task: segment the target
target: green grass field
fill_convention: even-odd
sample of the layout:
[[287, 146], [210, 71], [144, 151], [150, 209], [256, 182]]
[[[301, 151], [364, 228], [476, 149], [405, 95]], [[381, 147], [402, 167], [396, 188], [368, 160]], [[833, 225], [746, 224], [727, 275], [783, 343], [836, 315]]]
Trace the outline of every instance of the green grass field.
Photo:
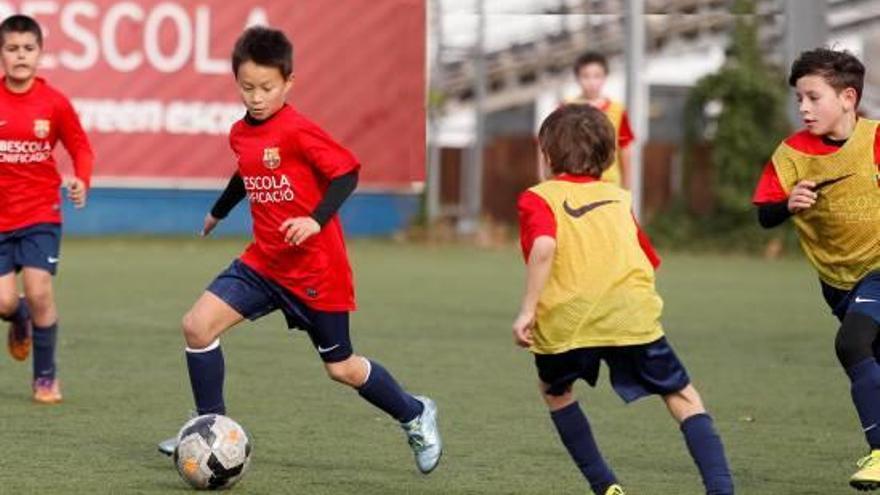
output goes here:
[[[535, 386], [536, 377], [530, 356], [512, 345], [509, 328], [518, 304], [523, 278], [521, 261], [514, 249], [495, 251], [354, 241], [351, 245], [360, 309], [352, 320], [355, 349], [384, 363], [411, 391], [432, 395], [439, 404], [446, 451], [442, 465], [429, 478], [418, 475], [399, 427], [347, 389], [328, 380], [305, 334], [287, 332], [279, 314], [234, 329], [223, 339], [227, 365], [226, 394], [230, 415], [246, 426], [256, 444], [250, 472], [235, 490], [239, 493], [346, 494], [572, 494], [589, 492], [555, 434]], [[188, 491], [168, 460], [155, 451], [155, 442], [177, 431], [192, 404], [179, 331], [179, 319], [214, 275], [240, 251], [243, 240], [184, 240], [66, 240], [57, 291], [61, 314], [59, 363], [66, 403], [57, 407], [32, 406], [29, 396], [30, 367], [0, 355], [0, 493], [156, 493]], [[767, 261], [737, 257], [669, 255], [660, 273], [659, 285], [666, 304], [664, 321], [667, 333], [712, 412], [726, 444], [741, 495], [847, 494], [846, 482], [864, 446], [845, 376], [833, 357], [835, 322], [823, 306], [814, 276], [803, 260]], [[699, 479], [677, 428], [658, 399], [650, 398], [625, 407], [611, 390], [604, 377], [598, 389], [576, 388], [608, 460], [633, 495], [686, 495], [702, 493]]]

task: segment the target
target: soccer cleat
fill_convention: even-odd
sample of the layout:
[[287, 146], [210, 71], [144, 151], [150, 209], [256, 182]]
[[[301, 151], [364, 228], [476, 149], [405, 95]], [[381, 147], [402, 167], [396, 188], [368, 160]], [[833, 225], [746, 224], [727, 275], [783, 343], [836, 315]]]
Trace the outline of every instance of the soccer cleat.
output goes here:
[[609, 486], [605, 492], [604, 495], [626, 495], [626, 493], [621, 485], [617, 484], [612, 484], [614, 485]]
[[33, 383], [33, 401], [42, 404], [59, 404], [62, 400], [62, 396], [60, 388], [60, 380], [56, 378], [37, 378]]
[[[23, 324], [10, 323], [8, 331], [7, 346], [10, 354], [16, 361], [24, 361], [29, 356], [32, 343], [32, 322], [29, 316]], [[19, 304], [25, 304], [24, 298], [20, 298]]]
[[[169, 438], [162, 441], [157, 444], [158, 451], [164, 455], [172, 457], [176, 448], [178, 444], [178, 440], [177, 435], [173, 437]], [[195, 410], [191, 410], [189, 414], [189, 419], [193, 419], [199, 416]]]
[[162, 441], [158, 443], [158, 448], [159, 452], [167, 456], [172, 456], [178, 444], [178, 440], [176, 436]]
[[423, 404], [423, 412], [417, 417], [406, 423], [400, 423], [406, 433], [408, 442], [414, 453], [417, 466], [421, 473], [427, 474], [434, 470], [439, 463], [442, 453], [442, 442], [437, 423], [437, 407], [434, 401], [426, 397], [415, 396], [417, 400]]
[[857, 465], [859, 469], [850, 479], [850, 486], [861, 491], [872, 491], [880, 488], [880, 450], [872, 450], [870, 454], [857, 461]]

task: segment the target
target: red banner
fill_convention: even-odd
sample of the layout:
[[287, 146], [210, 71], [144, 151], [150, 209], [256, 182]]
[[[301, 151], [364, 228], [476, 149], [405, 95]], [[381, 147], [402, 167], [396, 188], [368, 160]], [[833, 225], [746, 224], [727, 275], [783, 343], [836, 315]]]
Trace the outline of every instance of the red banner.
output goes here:
[[293, 43], [295, 84], [289, 101], [353, 151], [363, 161], [362, 184], [376, 188], [411, 189], [424, 180], [425, 9], [423, 0], [328, 0], [66, 1], [0, 2], [0, 17], [19, 12], [34, 16], [45, 30], [44, 55], [40, 75], [71, 98], [96, 151], [95, 185], [161, 185], [214, 184], [230, 175], [236, 166], [226, 138], [230, 124], [244, 115], [228, 60], [235, 40], [245, 27], [260, 23], [284, 30]]

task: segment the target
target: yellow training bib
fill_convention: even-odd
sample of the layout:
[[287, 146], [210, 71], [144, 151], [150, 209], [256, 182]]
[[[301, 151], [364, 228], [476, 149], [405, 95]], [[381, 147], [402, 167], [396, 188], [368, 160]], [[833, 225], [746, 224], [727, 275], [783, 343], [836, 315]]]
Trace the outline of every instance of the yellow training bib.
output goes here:
[[840, 149], [828, 155], [812, 155], [801, 152], [782, 142], [771, 158], [783, 188], [788, 195], [798, 182], [806, 179], [816, 183], [817, 201], [812, 207], [793, 216], [802, 248], [824, 282], [840, 289], [849, 290], [870, 271], [880, 269], [880, 185], [878, 181], [878, 168], [874, 161], [874, 145], [878, 121], [859, 119], [852, 135]]
[[662, 301], [655, 289], [654, 269], [638, 243], [637, 228], [631, 213], [631, 195], [615, 185], [600, 181], [581, 183], [559, 180], [549, 180], [529, 189], [546, 201], [555, 216], [557, 246], [550, 277], [539, 298], [532, 351], [541, 354], [555, 354], [582, 347], [637, 345], [654, 341], [664, 335], [659, 320], [662, 310]]

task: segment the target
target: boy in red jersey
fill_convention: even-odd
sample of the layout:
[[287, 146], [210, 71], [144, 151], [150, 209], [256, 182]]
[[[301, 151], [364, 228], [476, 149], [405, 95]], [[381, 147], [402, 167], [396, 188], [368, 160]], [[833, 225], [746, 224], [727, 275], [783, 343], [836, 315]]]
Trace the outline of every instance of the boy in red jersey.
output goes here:
[[[232, 58], [233, 71], [248, 114], [230, 130], [230, 144], [238, 160], [238, 171], [220, 202], [231, 195], [227, 208], [246, 195], [251, 205], [254, 239], [242, 255], [214, 280], [183, 319], [187, 364], [198, 414], [225, 413], [223, 396], [224, 362], [218, 336], [244, 319], [254, 320], [276, 310], [282, 310], [289, 327], [307, 331], [331, 379], [355, 388], [364, 399], [399, 421], [408, 438], [420, 472], [430, 473], [439, 461], [442, 450], [436, 419], [437, 409], [432, 399], [409, 395], [379, 363], [354, 354], [349, 334], [349, 312], [355, 309], [353, 283], [337, 209], [355, 188], [360, 165], [353, 154], [335, 142], [328, 134], [284, 102], [292, 84], [292, 45], [281, 31], [256, 27], [246, 30], [236, 43]], [[174, 451], [174, 441], [160, 443], [160, 450], [168, 454]]]
[[[35, 74], [42, 50], [42, 31], [31, 17], [16, 14], [4, 20], [0, 26], [0, 59], [5, 75], [0, 93], [0, 318], [9, 322], [8, 349], [16, 360], [26, 359], [33, 344], [33, 400], [39, 403], [52, 404], [60, 402], [62, 397], [54, 359], [58, 328], [58, 319], [52, 284], [59, 260], [61, 229], [61, 201], [59, 189], [62, 181], [51, 153], [60, 139], [73, 159], [75, 176], [68, 184], [68, 197], [78, 209], [84, 206], [93, 164], [93, 153], [76, 114], [67, 98]], [[19, 298], [16, 273], [21, 273], [25, 297]]]
[[779, 145], [763, 172], [753, 197], [762, 227], [772, 228], [792, 218], [803, 250], [817, 272], [823, 297], [840, 324], [835, 341], [836, 355], [851, 384], [851, 397], [859, 417], [870, 453], [857, 462], [858, 470], [850, 477], [850, 485], [859, 490], [880, 489], [880, 365], [877, 360], [880, 355], [880, 193], [880, 122], [858, 117], [857, 110], [863, 87], [865, 67], [856, 57], [846, 51], [819, 48], [802, 53], [792, 65], [788, 83], [795, 89], [804, 128]]

